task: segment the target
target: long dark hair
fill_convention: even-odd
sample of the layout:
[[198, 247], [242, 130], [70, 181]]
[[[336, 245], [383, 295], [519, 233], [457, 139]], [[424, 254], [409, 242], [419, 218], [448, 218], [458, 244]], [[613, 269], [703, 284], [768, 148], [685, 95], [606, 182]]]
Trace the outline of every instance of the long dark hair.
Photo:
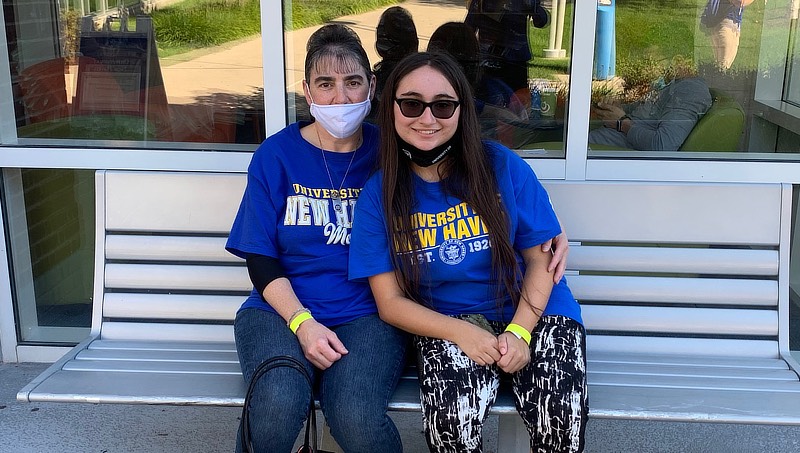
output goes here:
[[509, 219], [499, 196], [499, 190], [491, 159], [482, 142], [476, 109], [470, 84], [457, 62], [445, 53], [420, 52], [409, 56], [400, 61], [387, 80], [380, 103], [379, 120], [381, 127], [381, 142], [379, 164], [383, 174], [382, 198], [390, 245], [399, 274], [398, 282], [407, 296], [423, 304], [429, 303], [420, 292], [421, 266], [411, 261], [422, 248], [412, 223], [411, 213], [415, 205], [413, 172], [410, 162], [400, 151], [394, 125], [394, 101], [399, 84], [409, 73], [426, 65], [442, 74], [454, 89], [460, 103], [458, 127], [455, 134], [460, 146], [456, 146], [438, 168], [439, 174], [444, 192], [465, 202], [480, 216], [489, 233], [492, 268], [492, 280], [496, 289], [495, 296], [499, 309], [505, 301], [505, 295], [510, 295], [515, 307], [519, 300], [520, 294], [519, 283], [521, 274], [516, 252], [511, 244]]

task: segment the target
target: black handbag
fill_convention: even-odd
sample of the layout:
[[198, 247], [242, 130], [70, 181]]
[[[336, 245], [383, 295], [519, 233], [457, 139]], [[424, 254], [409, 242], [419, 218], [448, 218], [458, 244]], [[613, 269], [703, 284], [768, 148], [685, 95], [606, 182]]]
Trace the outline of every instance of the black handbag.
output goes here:
[[295, 369], [304, 376], [309, 385], [311, 392], [311, 397], [308, 412], [304, 441], [297, 453], [327, 453], [317, 449], [317, 443], [316, 416], [313, 384], [311, 377], [301, 362], [290, 356], [276, 356], [261, 363], [256, 369], [251, 380], [250, 380], [244, 402], [241, 419], [241, 434], [242, 450], [249, 453], [253, 452], [249, 423], [249, 408], [250, 400], [256, 384], [261, 377], [267, 372], [275, 368], [284, 367]]

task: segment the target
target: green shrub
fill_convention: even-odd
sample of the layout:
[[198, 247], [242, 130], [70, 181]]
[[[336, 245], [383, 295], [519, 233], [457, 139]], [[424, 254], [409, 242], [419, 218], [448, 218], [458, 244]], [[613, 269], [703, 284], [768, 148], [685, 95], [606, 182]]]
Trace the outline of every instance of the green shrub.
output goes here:
[[153, 11], [151, 15], [154, 23], [156, 37], [159, 47], [179, 47], [200, 48], [212, 46], [259, 34], [260, 30], [260, 9], [258, 0], [214, 0], [206, 3], [186, 2], [172, 5], [163, 9]]
[[663, 75], [666, 65], [663, 60], [659, 60], [653, 57], [638, 57], [628, 56], [624, 58], [618, 58], [616, 64], [616, 75], [625, 80], [625, 87], [623, 96], [625, 102], [630, 102], [639, 99], [650, 90], [652, 82], [656, 80]]

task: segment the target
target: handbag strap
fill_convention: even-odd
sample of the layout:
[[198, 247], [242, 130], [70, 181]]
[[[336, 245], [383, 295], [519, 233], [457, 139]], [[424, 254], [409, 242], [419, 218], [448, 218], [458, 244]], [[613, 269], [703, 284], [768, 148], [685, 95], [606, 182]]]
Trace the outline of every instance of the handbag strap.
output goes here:
[[305, 452], [317, 452], [316, 415], [314, 397], [313, 382], [309, 373], [300, 361], [291, 356], [283, 355], [271, 358], [261, 363], [256, 369], [249, 383], [244, 402], [241, 419], [241, 439], [243, 451], [249, 452], [253, 452], [249, 422], [249, 404], [256, 385], [259, 379], [270, 370], [282, 367], [291, 368], [297, 370], [306, 380], [309, 385], [311, 396], [308, 411], [306, 428], [303, 447], [298, 451]]

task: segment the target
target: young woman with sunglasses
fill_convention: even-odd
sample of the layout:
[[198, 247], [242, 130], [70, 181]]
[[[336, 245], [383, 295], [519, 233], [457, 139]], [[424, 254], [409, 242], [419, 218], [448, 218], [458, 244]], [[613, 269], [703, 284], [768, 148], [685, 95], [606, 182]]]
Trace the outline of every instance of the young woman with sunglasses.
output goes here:
[[481, 141], [471, 88], [459, 65], [445, 54], [421, 53], [403, 59], [388, 78], [378, 112], [381, 128], [380, 171], [369, 179], [359, 197], [351, 245], [349, 276], [355, 280], [368, 278], [382, 319], [415, 335], [426, 438], [431, 452], [482, 452], [482, 426], [495, 399], [502, 374], [510, 377], [518, 408], [531, 436], [532, 452], [570, 452], [583, 450], [587, 405], [585, 362], [585, 337], [580, 308], [562, 277], [554, 284], [550, 255], [539, 246], [560, 233], [560, 226], [546, 192], [527, 163], [501, 144]]

